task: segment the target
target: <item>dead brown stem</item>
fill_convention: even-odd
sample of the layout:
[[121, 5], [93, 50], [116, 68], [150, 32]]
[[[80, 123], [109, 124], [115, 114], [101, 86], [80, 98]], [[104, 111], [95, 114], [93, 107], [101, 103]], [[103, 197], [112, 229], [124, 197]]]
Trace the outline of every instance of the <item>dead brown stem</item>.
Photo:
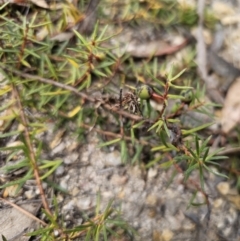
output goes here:
[[12, 85], [13, 95], [14, 95], [17, 102], [18, 110], [19, 108], [20, 118], [22, 123], [24, 127], [24, 136], [28, 150], [29, 150], [29, 155], [30, 161], [34, 171], [34, 175], [37, 183], [38, 189], [39, 187], [40, 194], [42, 201], [44, 207], [49, 214], [52, 215], [46, 198], [44, 192], [42, 185], [41, 179], [40, 178], [39, 171], [37, 163], [36, 158], [33, 147], [31, 142], [30, 135], [28, 129], [28, 122], [23, 109], [18, 91], [17, 87], [13, 84]]
[[113, 108], [113, 107], [102, 100], [101, 99], [97, 99], [83, 92], [80, 92], [75, 88], [71, 86], [54, 81], [54, 80], [41, 77], [38, 76], [25, 73], [20, 72], [22, 71], [15, 70], [12, 68], [0, 64], [1, 68], [8, 72], [10, 72], [16, 75], [20, 76], [29, 80], [30, 81], [37, 80], [37, 81], [53, 85], [61, 88], [70, 91], [76, 95], [91, 102], [97, 103], [97, 102], [101, 104], [104, 108], [108, 110], [116, 113], [130, 119], [137, 121], [143, 120], [143, 117], [127, 112], [118, 108]]
[[[82, 123], [81, 122], [81, 126], [85, 128], [94, 129], [94, 131], [95, 131], [100, 134], [113, 137], [117, 138], [121, 138], [125, 140], [132, 141], [132, 138], [128, 136], [123, 136], [120, 134], [112, 133], [114, 132], [104, 131], [102, 130], [97, 128], [93, 128], [92, 126]], [[135, 138], [135, 142], [139, 143], [143, 145], [144, 145], [154, 146], [150, 144], [152, 143], [150, 143], [149, 142], [142, 140], [136, 140]]]
[[43, 221], [34, 216], [33, 214], [25, 210], [19, 206], [5, 199], [0, 197], [0, 201], [1, 200], [6, 203], [15, 208], [25, 215], [38, 222], [39, 224], [40, 222], [43, 226], [47, 226], [47, 224]]

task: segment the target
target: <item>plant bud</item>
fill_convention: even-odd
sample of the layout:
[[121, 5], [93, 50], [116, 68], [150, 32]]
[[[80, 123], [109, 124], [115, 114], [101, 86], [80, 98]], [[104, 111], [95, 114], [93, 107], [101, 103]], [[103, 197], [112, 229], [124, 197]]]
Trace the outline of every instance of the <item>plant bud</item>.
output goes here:
[[142, 85], [138, 87], [137, 88], [137, 94], [140, 99], [142, 99], [146, 100], [151, 98], [153, 93], [153, 90], [150, 86], [146, 85]]
[[186, 90], [181, 91], [180, 95], [184, 98], [181, 99], [181, 101], [187, 104], [189, 104], [193, 99], [193, 91], [190, 89]]

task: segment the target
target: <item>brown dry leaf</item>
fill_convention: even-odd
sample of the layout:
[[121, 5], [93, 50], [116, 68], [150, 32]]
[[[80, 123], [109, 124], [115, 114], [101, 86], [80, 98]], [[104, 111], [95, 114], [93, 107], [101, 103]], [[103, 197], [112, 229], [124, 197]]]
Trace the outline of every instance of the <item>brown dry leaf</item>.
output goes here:
[[238, 209], [236, 210], [240, 210], [240, 195], [230, 195], [228, 197], [227, 195], [227, 199]]
[[126, 53], [127, 53], [134, 57], [143, 58], [147, 58], [153, 56], [160, 56], [164, 55], [171, 54], [179, 50], [186, 45], [188, 41], [186, 40], [184, 40], [181, 44], [173, 46], [162, 40], [154, 40], [156, 41], [152, 41], [141, 44], [131, 43], [127, 46]]
[[16, 197], [18, 194], [17, 189], [18, 191], [19, 185], [17, 184], [15, 185], [13, 185], [5, 188], [3, 193], [3, 197], [5, 198], [9, 196], [10, 197]]
[[240, 77], [236, 79], [236, 80], [230, 87], [227, 94], [222, 112], [222, 118], [221, 122], [222, 126], [222, 129], [224, 133], [229, 133], [236, 125], [240, 123]]
[[67, 41], [73, 37], [74, 35], [74, 33], [72, 32], [63, 32], [59, 33], [51, 37], [52, 42], [53, 41], [57, 41], [60, 42]]
[[9, 127], [9, 126], [14, 119], [18, 116], [19, 112], [14, 105], [15, 101], [16, 100], [9, 100], [9, 105], [8, 109], [4, 110], [5, 111], [0, 112], [0, 131], [6, 131]]
[[159, 230], [154, 230], [153, 233], [152, 240], [155, 241], [168, 241], [172, 240], [173, 236], [173, 232], [168, 229], [165, 229], [161, 232], [157, 231]]
[[81, 106], [76, 106], [76, 107], [67, 113], [67, 115], [70, 119], [71, 118], [77, 114], [81, 109]]
[[61, 143], [62, 139], [62, 137], [65, 131], [64, 129], [60, 129], [55, 135], [54, 139], [52, 140], [50, 144], [50, 148], [53, 149], [58, 145]]
[[[32, 3], [40, 7], [44, 8], [49, 9], [49, 6], [45, 0], [30, 0], [31, 2]], [[26, 2], [28, 2], [27, 0]]]

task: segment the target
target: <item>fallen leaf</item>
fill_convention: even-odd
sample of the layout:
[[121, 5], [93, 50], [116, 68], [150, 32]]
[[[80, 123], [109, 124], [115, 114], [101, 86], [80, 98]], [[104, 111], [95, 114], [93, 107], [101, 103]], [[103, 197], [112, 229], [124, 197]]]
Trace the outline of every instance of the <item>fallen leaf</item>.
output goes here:
[[71, 118], [77, 114], [81, 109], [81, 106], [77, 106], [72, 110], [67, 113], [67, 115], [70, 119]]
[[31, 2], [32, 3], [42, 8], [49, 9], [49, 6], [45, 0], [40, 0], [42, 1], [36, 0], [30, 0]]
[[231, 195], [227, 196], [227, 198], [239, 211], [240, 209], [240, 195]]
[[154, 40], [156, 41], [152, 41], [141, 44], [131, 43], [127, 46], [126, 50], [126, 54], [127, 53], [134, 57], [143, 58], [147, 58], [153, 56], [160, 56], [174, 53], [182, 48], [187, 44], [188, 40], [184, 40], [181, 44], [177, 45], [171, 45], [166, 42], [162, 40]]
[[50, 148], [53, 149], [58, 145], [61, 143], [63, 134], [64, 134], [65, 130], [61, 129], [59, 130], [58, 131], [55, 135], [53, 140], [52, 140], [50, 144]]
[[227, 134], [228, 133], [238, 124], [240, 123], [240, 96], [239, 92], [240, 88], [240, 77], [236, 79], [236, 80], [230, 87], [227, 94], [222, 112], [222, 117], [221, 121], [222, 127], [222, 131]]
[[19, 187], [19, 185], [17, 184], [15, 185], [13, 185], [5, 188], [3, 193], [3, 197], [5, 198], [9, 196], [10, 197], [15, 197], [17, 196], [19, 192], [17, 192], [17, 191]]

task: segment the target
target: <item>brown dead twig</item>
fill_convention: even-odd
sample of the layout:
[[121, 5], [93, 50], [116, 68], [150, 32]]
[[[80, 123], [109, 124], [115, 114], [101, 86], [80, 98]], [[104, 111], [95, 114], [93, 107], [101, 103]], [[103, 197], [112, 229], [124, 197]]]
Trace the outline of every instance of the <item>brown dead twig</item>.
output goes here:
[[15, 70], [0, 63], [0, 67], [4, 70], [27, 79], [30, 81], [37, 81], [55, 86], [67, 90], [84, 99], [97, 104], [108, 110], [116, 113], [132, 120], [137, 121], [143, 120], [143, 117], [138, 115], [132, 114], [126, 111], [122, 110], [107, 103], [101, 99], [92, 97], [84, 92], [80, 92], [75, 88], [71, 86], [57, 82], [53, 80], [41, 77], [34, 75], [21, 72], [22, 71]]
[[14, 95], [17, 101], [17, 105], [19, 109], [20, 117], [22, 123], [24, 127], [24, 136], [29, 153], [30, 161], [34, 171], [34, 175], [39, 189], [43, 205], [47, 212], [51, 215], [51, 212], [42, 186], [42, 182], [40, 178], [39, 170], [33, 146], [32, 145], [30, 135], [28, 129], [28, 122], [23, 109], [19, 94], [17, 87], [13, 84], [12, 85], [13, 95]]
[[[81, 124], [82, 127], [87, 128], [91, 130], [93, 129], [95, 131], [100, 134], [107, 136], [109, 136], [117, 138], [123, 138], [125, 140], [132, 141], [132, 138], [128, 136], [122, 136], [122, 134], [117, 134], [112, 132], [106, 131], [104, 131], [100, 129], [94, 127], [86, 124], [84, 123]], [[150, 145], [152, 144], [148, 142], [143, 140], [139, 140], [135, 139], [134, 141], [143, 145], [153, 146], [154, 145]]]
[[167, 119], [175, 118], [187, 113], [187, 112], [195, 110], [205, 105], [205, 104], [204, 100], [203, 102], [196, 104], [192, 106], [189, 106], [188, 104], [188, 108], [185, 110], [184, 108], [186, 104], [185, 103], [181, 103], [181, 105], [179, 107], [174, 113], [167, 115]]
[[[22, 105], [21, 100], [17, 86], [13, 83], [12, 84], [12, 91], [14, 98], [15, 96], [17, 107], [18, 107], [21, 121], [24, 127], [23, 133], [26, 144], [29, 151], [29, 158], [34, 172], [34, 176], [36, 180], [38, 188], [39, 188], [40, 194], [44, 208], [50, 214], [48, 215], [52, 215], [43, 189], [42, 182], [40, 176], [35, 153], [34, 148], [31, 141], [30, 134], [28, 128], [28, 121], [25, 115], [25, 113]], [[19, 61], [18, 60], [17, 68], [20, 68], [24, 51], [26, 44], [28, 31], [27, 27], [24, 33], [24, 35], [20, 53], [18, 57]]]
[[5, 199], [0, 197], [0, 200], [8, 204], [14, 208], [15, 208], [25, 215], [36, 221], [44, 226], [48, 226], [46, 225], [48, 224], [43, 221], [39, 219], [31, 213], [22, 208], [14, 203], [11, 202]]

